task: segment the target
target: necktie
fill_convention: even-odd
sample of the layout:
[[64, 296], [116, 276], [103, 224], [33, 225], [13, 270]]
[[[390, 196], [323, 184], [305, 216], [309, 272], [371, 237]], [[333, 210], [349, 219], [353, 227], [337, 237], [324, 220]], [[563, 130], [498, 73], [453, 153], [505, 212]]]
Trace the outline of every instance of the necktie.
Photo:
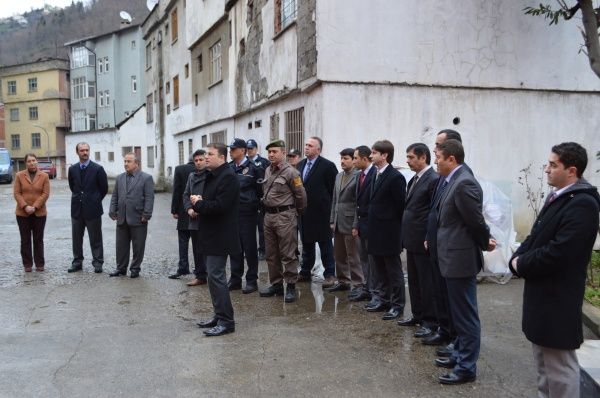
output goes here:
[[130, 184], [131, 180], [133, 176], [133, 175], [128, 173], [126, 176], [126, 188], [128, 191]]
[[410, 195], [410, 194], [413, 190], [415, 186], [416, 185], [419, 178], [419, 177], [420, 176], [416, 175], [415, 176], [412, 183], [410, 188], [408, 192], [408, 195]]
[[448, 181], [444, 179], [444, 180], [441, 187], [440, 188], [438, 197], [441, 199], [446, 188], [448, 184]]
[[305, 168], [304, 173], [303, 180], [307, 180], [306, 179], [309, 173], [312, 166], [312, 162], [310, 161], [308, 161]]
[[361, 189], [363, 189], [366, 176], [364, 171], [362, 171], [359, 178], [359, 184]]
[[549, 206], [556, 198], [558, 195], [557, 196], [556, 192], [552, 192], [548, 197], [544, 206], [545, 207]]

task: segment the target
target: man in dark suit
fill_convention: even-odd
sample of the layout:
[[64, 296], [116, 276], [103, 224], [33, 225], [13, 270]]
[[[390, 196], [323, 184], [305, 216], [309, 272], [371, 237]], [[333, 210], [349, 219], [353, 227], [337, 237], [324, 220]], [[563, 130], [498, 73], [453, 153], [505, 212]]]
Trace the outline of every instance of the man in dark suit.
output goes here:
[[356, 199], [356, 188], [358, 171], [353, 168], [354, 148], [346, 148], [340, 152], [341, 159], [340, 164], [343, 170], [336, 177], [331, 209], [330, 225], [334, 235], [334, 253], [338, 283], [327, 290], [333, 292], [346, 290], [363, 291], [364, 277], [358, 251], [359, 245], [359, 240], [357, 236], [352, 234], [353, 223], [355, 219]]
[[597, 188], [589, 184], [582, 176], [587, 164], [587, 151], [577, 143], [567, 142], [553, 147], [545, 168], [549, 185], [554, 188], [534, 224], [530, 234], [513, 255], [509, 263], [512, 273], [525, 279], [522, 318], [522, 329], [527, 339], [532, 342], [537, 374], [538, 396], [551, 397], [580, 397], [580, 369], [575, 351], [583, 343], [582, 320], [582, 305], [585, 289], [586, 271], [598, 230], [600, 202]]
[[116, 258], [117, 266], [115, 271], [109, 275], [112, 277], [126, 275], [130, 257], [130, 245], [134, 251], [130, 267], [130, 277], [135, 278], [139, 277], [142, 262], [144, 255], [147, 232], [148, 222], [152, 216], [154, 199], [154, 183], [151, 175], [141, 171], [139, 167], [139, 160], [134, 153], [127, 153], [124, 158], [125, 173], [120, 174], [116, 180], [111, 199], [109, 214], [110, 218], [117, 221], [116, 236]]
[[477, 307], [476, 276], [483, 265], [482, 250], [493, 250], [496, 242], [490, 238], [489, 229], [482, 215], [483, 192], [476, 179], [462, 167], [464, 160], [464, 151], [461, 143], [457, 140], [449, 139], [437, 147], [436, 156], [439, 175], [444, 178], [440, 191], [440, 199], [437, 205], [437, 250], [440, 272], [446, 283], [452, 322], [457, 335], [455, 346], [451, 358], [438, 358], [435, 362], [437, 366], [453, 369], [450, 373], [439, 377], [439, 382], [443, 384], [460, 384], [474, 381], [476, 377], [476, 363], [479, 355], [481, 330]]
[[178, 279], [181, 275], [186, 275], [190, 273], [188, 255], [191, 233], [189, 229], [189, 217], [183, 205], [183, 193], [185, 189], [189, 175], [194, 172], [195, 167], [192, 155], [189, 162], [183, 165], [179, 165], [175, 167], [173, 185], [171, 212], [173, 218], [177, 220], [178, 243], [179, 255], [179, 259], [177, 271], [173, 274], [169, 275], [169, 279]]
[[89, 157], [90, 147], [88, 143], [83, 142], [76, 144], [76, 152], [80, 161], [70, 167], [68, 173], [69, 186], [72, 193], [71, 207], [73, 262], [67, 272], [76, 272], [82, 270], [83, 256], [83, 236], [87, 227], [93, 260], [92, 264], [96, 273], [101, 273], [104, 261], [103, 252], [102, 227], [101, 217], [103, 213], [102, 201], [108, 191], [108, 183], [107, 176], [102, 166], [91, 161]]
[[428, 147], [422, 143], [411, 144], [407, 149], [407, 163], [411, 170], [416, 173], [408, 184], [408, 191], [402, 225], [402, 246], [406, 249], [408, 280], [412, 314], [411, 318], [398, 321], [398, 325], [405, 326], [420, 324], [420, 328], [413, 334], [416, 338], [426, 337], [432, 334], [437, 328], [433, 299], [434, 289], [431, 261], [423, 243], [425, 239], [427, 228], [427, 220], [431, 203], [437, 183], [438, 175], [430, 166], [431, 156]]
[[349, 301], [375, 300], [367, 304], [372, 306], [380, 302], [378, 298], [382, 295], [381, 288], [376, 282], [370, 257], [367, 250], [368, 244], [368, 221], [369, 205], [371, 190], [371, 184], [375, 177], [377, 170], [372, 164], [371, 159], [371, 151], [369, 147], [362, 145], [355, 148], [353, 162], [355, 168], [360, 171], [357, 179], [356, 190], [356, 205], [355, 218], [352, 231], [353, 236], [358, 236], [360, 240], [359, 250], [359, 254], [365, 282], [363, 289], [354, 291], [349, 296]]
[[316, 250], [314, 245], [318, 243], [321, 254], [321, 259], [325, 269], [323, 287], [326, 288], [331, 287], [336, 283], [335, 274], [335, 264], [333, 256], [332, 234], [329, 223], [330, 211], [335, 179], [338, 172], [334, 163], [320, 156], [322, 149], [322, 140], [318, 137], [311, 137], [306, 140], [305, 147], [305, 154], [306, 158], [299, 162], [298, 166], [307, 195], [307, 207], [304, 213], [300, 218], [300, 229], [302, 241], [302, 263], [299, 280], [310, 281], [312, 269], [315, 263]]
[[202, 328], [211, 328], [203, 332], [207, 336], [218, 336], [235, 331], [234, 313], [227, 284], [226, 269], [227, 256], [241, 252], [241, 248], [238, 236], [238, 214], [240, 186], [235, 173], [226, 161], [227, 147], [220, 143], [213, 143], [208, 145], [206, 161], [208, 171], [202, 195], [191, 195], [194, 212], [198, 212], [200, 251], [205, 255], [209, 289], [214, 310], [214, 314], [212, 318], [197, 324]]
[[370, 312], [375, 312], [388, 310], [381, 319], [390, 320], [398, 318], [403, 314], [405, 303], [405, 289], [404, 278], [400, 256], [401, 250], [401, 232], [406, 190], [406, 181], [402, 174], [393, 167], [394, 147], [390, 141], [382, 140], [374, 143], [371, 149], [371, 158], [377, 170], [371, 189], [368, 219], [368, 252], [372, 258], [372, 264], [376, 278], [381, 284], [383, 294], [380, 298], [380, 302], [373, 305], [368, 305], [364, 308]]

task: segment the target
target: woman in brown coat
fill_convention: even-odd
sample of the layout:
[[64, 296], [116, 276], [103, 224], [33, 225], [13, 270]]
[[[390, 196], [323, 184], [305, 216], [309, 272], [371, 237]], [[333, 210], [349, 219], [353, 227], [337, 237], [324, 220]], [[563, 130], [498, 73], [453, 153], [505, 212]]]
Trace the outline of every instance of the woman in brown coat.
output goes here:
[[[44, 271], [44, 253], [43, 238], [47, 212], [46, 203], [50, 193], [49, 178], [47, 174], [39, 170], [37, 164], [37, 157], [33, 154], [27, 154], [24, 159], [26, 164], [26, 169], [17, 173], [14, 184], [14, 197], [17, 203], [16, 210], [16, 217], [19, 228], [21, 239], [21, 255], [25, 272], [31, 272], [33, 263], [35, 260], [36, 271]], [[32, 256], [32, 237], [33, 239], [33, 259]]]

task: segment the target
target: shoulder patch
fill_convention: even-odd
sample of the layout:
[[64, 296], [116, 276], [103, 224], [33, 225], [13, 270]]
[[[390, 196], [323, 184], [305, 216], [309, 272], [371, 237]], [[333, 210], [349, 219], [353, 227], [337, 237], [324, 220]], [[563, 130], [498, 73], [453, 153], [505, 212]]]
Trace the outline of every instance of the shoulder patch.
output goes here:
[[293, 183], [294, 181], [294, 186], [298, 187], [301, 186], [302, 186], [302, 181], [300, 176], [298, 176], [294, 178]]

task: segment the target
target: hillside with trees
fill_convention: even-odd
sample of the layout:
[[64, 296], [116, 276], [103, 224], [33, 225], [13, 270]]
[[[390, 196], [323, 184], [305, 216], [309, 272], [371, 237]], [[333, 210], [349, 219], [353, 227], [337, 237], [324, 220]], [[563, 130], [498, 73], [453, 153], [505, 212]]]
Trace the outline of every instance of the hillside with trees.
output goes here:
[[127, 11], [133, 18], [133, 24], [141, 24], [149, 13], [145, 0], [90, 0], [85, 2], [77, 1], [64, 8], [59, 8], [48, 6], [38, 9], [34, 9], [19, 16], [0, 19], [0, 66], [31, 62], [42, 58], [53, 57], [67, 58], [67, 49], [63, 46], [67, 42], [81, 38], [98, 35], [119, 29], [122, 20], [119, 16], [119, 11]]

